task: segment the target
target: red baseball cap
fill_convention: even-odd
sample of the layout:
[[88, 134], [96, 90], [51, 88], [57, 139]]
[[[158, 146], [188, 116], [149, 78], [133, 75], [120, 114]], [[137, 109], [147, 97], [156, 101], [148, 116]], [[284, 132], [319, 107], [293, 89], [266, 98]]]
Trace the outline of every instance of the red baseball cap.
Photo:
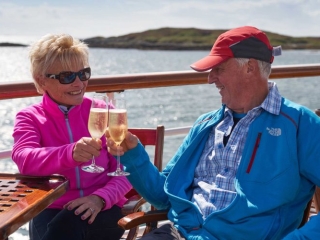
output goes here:
[[215, 42], [213, 46], [209, 55], [199, 60], [191, 65], [190, 67], [195, 70], [200, 72], [209, 70], [227, 60], [231, 58], [252, 58], [267, 62], [272, 63], [275, 56], [281, 55], [281, 46], [275, 47], [275, 48], [271, 46], [268, 38], [265, 33], [254, 27], [250, 26], [242, 26], [244, 27], [235, 28], [228, 31], [220, 35]]

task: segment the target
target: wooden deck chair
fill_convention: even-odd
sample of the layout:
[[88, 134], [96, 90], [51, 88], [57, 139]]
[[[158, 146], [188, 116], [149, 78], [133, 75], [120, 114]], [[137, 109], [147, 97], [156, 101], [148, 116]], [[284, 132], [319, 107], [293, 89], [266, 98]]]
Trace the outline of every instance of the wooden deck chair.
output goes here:
[[[156, 167], [161, 171], [162, 169], [163, 152], [164, 140], [164, 132], [165, 128], [161, 124], [155, 128], [134, 128], [128, 129], [131, 133], [137, 136], [144, 147], [149, 146], [154, 146], [154, 158], [151, 160]], [[133, 189], [127, 193], [126, 196], [128, 200], [122, 209], [122, 213], [126, 216], [129, 214], [135, 214], [139, 212], [143, 204], [147, 202]], [[136, 239], [139, 229], [139, 224], [134, 226], [130, 225], [128, 226], [124, 226], [126, 221], [127, 217], [121, 218], [118, 223], [119, 225], [126, 230], [129, 230], [125, 238], [127, 240], [132, 240]], [[146, 225], [145, 232], [148, 232], [153, 226], [158, 224], [154, 221], [152, 221]]]
[[[152, 211], [144, 212], [138, 212], [131, 214], [130, 214], [121, 220], [121, 223], [119, 220], [119, 224], [124, 230], [133, 229], [137, 226], [144, 224], [146, 224], [146, 226], [150, 225], [149, 229], [144, 232], [143, 235], [149, 232], [156, 227], [158, 227], [151, 223], [167, 220], [167, 211], [163, 211], [151, 210]], [[320, 192], [320, 188], [317, 187], [314, 195], [307, 205], [301, 222], [299, 226], [299, 228], [303, 226], [309, 220], [310, 216], [311, 216], [318, 213], [320, 208], [319, 201]], [[134, 239], [136, 238], [131, 238]]]

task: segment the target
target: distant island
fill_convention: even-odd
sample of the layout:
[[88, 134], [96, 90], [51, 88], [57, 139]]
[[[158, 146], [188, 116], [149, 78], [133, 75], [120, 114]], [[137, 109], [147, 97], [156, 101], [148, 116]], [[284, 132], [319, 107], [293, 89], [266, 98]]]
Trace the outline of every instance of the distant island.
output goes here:
[[24, 46], [24, 47], [28, 45], [22, 44], [12, 43], [6, 42], [2, 42], [1, 44], [0, 42], [0, 47], [3, 46], [17, 47], [20, 46], [18, 47]]
[[[133, 33], [116, 37], [109, 37], [107, 38], [99, 36], [91, 38], [81, 39], [91, 48], [111, 48], [130, 49], [153, 50], [209, 50], [217, 37], [222, 33], [229, 29], [213, 30], [208, 30], [193, 28], [159, 28], [161, 29], [149, 30], [137, 33]], [[283, 49], [320, 49], [320, 37], [293, 37], [265, 31], [272, 45], [275, 46], [281, 45]], [[24, 46], [20, 44], [0, 43], [0, 46], [13, 46], [15, 45]]]
[[[159, 28], [161, 29], [150, 30], [142, 32], [129, 34], [117, 37], [111, 37], [107, 38], [101, 37], [95, 37], [86, 39], [82, 39], [91, 47], [102, 48], [128, 48], [150, 50], [207, 50], [211, 48], [216, 38], [222, 33], [229, 29], [213, 30], [206, 30], [194, 28]], [[320, 49], [320, 37], [293, 37], [287, 36], [265, 31], [272, 45], [275, 46], [281, 45], [285, 49]]]

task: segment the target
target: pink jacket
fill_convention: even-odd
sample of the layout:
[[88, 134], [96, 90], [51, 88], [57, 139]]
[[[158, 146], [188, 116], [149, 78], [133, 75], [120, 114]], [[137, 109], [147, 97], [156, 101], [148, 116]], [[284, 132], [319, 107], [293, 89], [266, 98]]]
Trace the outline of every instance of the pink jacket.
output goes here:
[[[96, 157], [96, 164], [102, 166], [106, 169], [101, 173], [88, 173], [82, 170], [80, 164], [73, 160], [72, 152], [75, 144], [78, 140], [85, 136], [90, 137], [88, 129], [88, 120], [91, 103], [90, 99], [85, 97], [81, 105], [72, 107], [68, 113], [64, 113], [54, 101], [45, 93], [41, 103], [35, 104], [24, 109], [17, 114], [15, 122], [13, 135], [14, 139], [14, 144], [12, 154], [12, 159], [17, 165], [22, 174], [42, 176], [46, 175], [57, 174], [65, 176], [69, 181], [69, 188], [66, 193], [48, 207], [62, 209], [64, 204], [74, 199], [92, 194], [98, 195], [104, 199], [106, 203], [105, 209], [108, 209], [115, 204], [122, 207], [126, 199], [124, 196], [131, 188], [129, 181], [124, 177], [109, 177], [106, 173], [116, 170], [116, 160], [107, 150], [105, 137], [101, 137], [102, 143], [102, 149], [99, 157]], [[90, 161], [86, 164], [92, 163]]]

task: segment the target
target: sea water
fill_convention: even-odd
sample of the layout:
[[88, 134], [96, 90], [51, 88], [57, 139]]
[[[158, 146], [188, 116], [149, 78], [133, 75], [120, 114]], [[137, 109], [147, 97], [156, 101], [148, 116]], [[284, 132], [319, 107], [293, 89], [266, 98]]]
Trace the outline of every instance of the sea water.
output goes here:
[[[168, 87], [149, 89], [128, 90], [123, 93], [127, 99], [128, 121], [129, 127], [154, 127], [161, 124], [168, 128], [191, 126], [200, 114], [221, 107], [220, 96], [214, 85], [201, 84], [189, 86]], [[190, 70], [190, 64], [207, 55], [210, 51], [167, 51], [123, 49], [108, 49], [96, 48], [90, 50], [90, 65], [92, 69], [92, 75], [106, 75], [155, 72], [181, 71]], [[320, 77], [310, 77], [306, 78], [295, 78], [275, 80], [282, 95], [311, 109], [320, 108], [320, 99], [318, 89], [320, 82]], [[9, 82], [31, 80], [31, 75], [29, 70], [28, 47], [0, 47], [0, 82]], [[24, 107], [40, 101], [41, 97], [33, 97], [0, 101], [0, 150], [10, 149], [13, 143], [12, 138], [12, 133], [15, 114]], [[282, 65], [307, 64], [320, 63], [320, 50], [284, 50], [283, 55], [275, 58], [273, 66]], [[185, 136], [173, 136], [165, 138], [164, 151], [164, 165], [173, 155]], [[0, 167], [0, 172], [17, 172], [17, 168], [11, 160], [1, 160]], [[28, 231], [27, 224], [9, 237], [10, 240], [17, 239], [22, 240], [27, 239]], [[93, 93], [86, 93], [90, 96]]]

